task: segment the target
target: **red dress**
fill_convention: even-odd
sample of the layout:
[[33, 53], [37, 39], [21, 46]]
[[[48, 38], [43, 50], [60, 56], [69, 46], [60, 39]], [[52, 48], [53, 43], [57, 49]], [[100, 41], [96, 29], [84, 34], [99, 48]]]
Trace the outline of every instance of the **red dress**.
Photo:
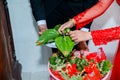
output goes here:
[[[93, 21], [93, 19], [99, 16], [105, 12], [106, 10], [111, 4], [114, 0], [100, 0], [96, 5], [82, 13], [81, 13], [74, 17], [73, 18], [75, 21], [76, 25], [76, 29], [80, 29], [81, 28], [87, 24]], [[116, 40], [120, 40], [120, 26], [117, 27], [109, 29], [101, 30], [92, 31], [91, 33], [93, 38], [93, 40], [96, 46], [97, 45], [106, 44], [111, 41]], [[120, 80], [120, 42], [119, 45], [118, 50], [114, 59], [114, 61], [112, 73], [110, 80]], [[120, 5], [120, 0], [116, 0], [119, 5]]]
[[93, 21], [93, 19], [94, 19], [99, 16], [101, 15], [107, 10], [114, 0], [99, 0], [99, 2], [95, 5], [87, 10], [81, 13], [74, 17], [73, 18], [76, 23], [76, 29], [80, 29], [81, 28], [87, 24]]
[[120, 4], [120, 0], [116, 0], [118, 4], [119, 6]]
[[[91, 33], [93, 40], [94, 44], [97, 45], [106, 44], [111, 41], [116, 40], [120, 40], [120, 26], [116, 27], [107, 29], [101, 30], [92, 31]], [[111, 76], [110, 80], [120, 80], [120, 41], [119, 44], [117, 52], [114, 59], [113, 67]]]
[[114, 60], [114, 64], [111, 76], [111, 79], [109, 80], [120, 80], [120, 41], [119, 44], [117, 52]]

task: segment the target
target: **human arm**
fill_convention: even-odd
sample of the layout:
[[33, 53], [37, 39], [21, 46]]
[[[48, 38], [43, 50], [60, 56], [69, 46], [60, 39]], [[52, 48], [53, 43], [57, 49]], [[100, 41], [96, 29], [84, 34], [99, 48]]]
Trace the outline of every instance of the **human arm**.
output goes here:
[[32, 10], [33, 15], [36, 21], [43, 20], [45, 20], [45, 15], [44, 2], [43, 0], [30, 0], [30, 2]]
[[89, 32], [82, 31], [80, 30], [72, 31], [70, 32], [70, 36], [72, 39], [73, 40], [76, 42], [79, 42], [88, 40], [92, 39], [95, 45], [100, 45], [107, 44], [107, 43], [112, 41], [115, 40], [119, 40], [120, 38], [120, 26], [111, 28], [107, 29], [101, 30], [96, 30]]
[[78, 29], [82, 27], [90, 22], [94, 21], [92, 20], [99, 16], [103, 14], [109, 7], [114, 0], [100, 0], [98, 3], [91, 8], [87, 10], [80, 14], [79, 14], [73, 18], [76, 24], [76, 29]]
[[33, 15], [35, 19], [38, 24], [39, 32], [39, 34], [43, 34], [41, 33], [47, 29], [47, 27], [45, 17], [45, 12], [44, 5], [44, 1], [42, 0], [30, 0], [32, 11]]
[[100, 0], [99, 2], [92, 7], [85, 11], [72, 18], [72, 19], [62, 25], [61, 26], [59, 29], [60, 34], [65, 28], [70, 28], [74, 26], [76, 26], [76, 29], [80, 29], [81, 28], [87, 24], [93, 21], [93, 19], [94, 19], [99, 16], [103, 14], [108, 8], [114, 0]]
[[120, 0], [116, 0], [116, 1], [118, 4], [119, 6], [120, 4]]
[[92, 31], [91, 33], [94, 44], [97, 45], [107, 44], [107, 43], [112, 41], [115, 40], [119, 40], [120, 38], [120, 26], [116, 27], [107, 29], [101, 30]]

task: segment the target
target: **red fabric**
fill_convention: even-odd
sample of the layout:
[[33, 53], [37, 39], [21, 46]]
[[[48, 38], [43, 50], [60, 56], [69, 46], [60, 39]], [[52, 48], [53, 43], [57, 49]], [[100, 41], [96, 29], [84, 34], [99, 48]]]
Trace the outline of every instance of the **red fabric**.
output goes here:
[[[116, 27], [108, 29], [100, 30], [92, 31], [91, 33], [93, 40], [93, 41], [95, 44], [96, 45], [106, 44], [107, 43], [113, 40], [120, 40], [120, 26], [118, 27]], [[119, 44], [117, 52], [115, 56], [113, 64], [113, 68], [110, 80], [120, 80], [120, 41]]]
[[100, 0], [97, 4], [87, 10], [82, 13], [81, 13], [74, 17], [73, 18], [75, 21], [76, 25], [76, 29], [79, 29], [91, 22], [93, 21], [93, 19], [103, 14], [106, 10], [107, 8], [108, 10], [108, 8], [114, 0]]
[[118, 4], [119, 6], [120, 4], [120, 0], [116, 0], [116, 1]]
[[110, 80], [120, 80], [120, 41], [119, 44], [117, 52], [115, 57], [114, 60], [113, 68]]
[[120, 39], [120, 26], [112, 28], [101, 30], [99, 30], [91, 31], [92, 38], [95, 45], [107, 44], [107, 43], [111, 41]]
[[89, 19], [83, 22], [80, 22], [80, 18], [81, 20], [82, 18], [85, 14], [87, 11], [83, 12], [83, 13], [78, 15], [73, 18], [76, 22], [76, 28], [77, 30], [82, 27], [88, 24], [94, 20], [90, 19], [89, 21]]
[[[120, 42], [119, 40], [119, 44], [117, 52], [114, 59], [114, 63], [112, 72], [110, 80], [120, 80]], [[119, 5], [120, 5], [120, 0], [116, 0]]]
[[[118, 47], [117, 53], [116, 53], [115, 58], [114, 58], [113, 69], [112, 69], [112, 74], [111, 74], [111, 77], [110, 80], [120, 80], [120, 41], [119, 41], [119, 46]], [[110, 31], [105, 31], [107, 35], [104, 36], [102, 40], [100, 39], [99, 41], [98, 40], [94, 40], [95, 43], [97, 44], [102, 44], [103, 43], [103, 44], [108, 42], [112, 40], [115, 40], [115, 39], [120, 39], [120, 27], [117, 27], [114, 33], [114, 29], [112, 29]], [[109, 35], [109, 33], [111, 33], [112, 30], [113, 30], [113, 32], [114, 34], [111, 35], [111, 37], [108, 38], [111, 38], [111, 39], [104, 41], [104, 39], [106, 39], [107, 35]], [[120, 5], [120, 0], [116, 0], [119, 6]], [[92, 37], [94, 37], [95, 35], [92, 35]], [[101, 41], [103, 42], [101, 43]], [[92, 38], [95, 39], [95, 38]], [[97, 32], [96, 32], [97, 33]], [[108, 33], [107, 33], [108, 32]], [[94, 34], [94, 33], [93, 33]], [[100, 34], [100, 33], [99, 34]], [[101, 33], [102, 34], [102, 33]], [[99, 36], [100, 37], [100, 36]], [[106, 36], [106, 37], [105, 37]], [[103, 40], [103, 41], [102, 40]]]

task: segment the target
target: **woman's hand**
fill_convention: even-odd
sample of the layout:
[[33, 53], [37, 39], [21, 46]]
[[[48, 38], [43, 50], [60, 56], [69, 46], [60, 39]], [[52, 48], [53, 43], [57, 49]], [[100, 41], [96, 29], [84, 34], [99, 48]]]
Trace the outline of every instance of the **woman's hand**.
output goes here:
[[65, 29], [68, 28], [73, 28], [71, 27], [75, 26], [75, 22], [74, 19], [70, 19], [70, 20], [61, 25], [58, 31], [59, 31], [60, 34], [62, 34]]
[[88, 40], [92, 39], [91, 33], [90, 32], [86, 32], [81, 30], [73, 30], [75, 31], [71, 31], [70, 34], [69, 32], [70, 36], [74, 42], [79, 42]]

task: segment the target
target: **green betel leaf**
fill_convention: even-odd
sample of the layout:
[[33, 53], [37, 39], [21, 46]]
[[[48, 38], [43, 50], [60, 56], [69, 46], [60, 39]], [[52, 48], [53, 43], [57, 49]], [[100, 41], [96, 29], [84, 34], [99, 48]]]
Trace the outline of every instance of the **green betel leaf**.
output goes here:
[[54, 28], [57, 32], [60, 26], [60, 24], [56, 25]]
[[74, 46], [74, 43], [69, 36], [59, 36], [61, 37], [58, 37], [55, 39], [55, 43], [57, 47], [62, 53], [66, 58], [70, 53], [72, 50]]
[[45, 31], [44, 31], [42, 35], [41, 35], [37, 41], [37, 45], [40, 45], [45, 44], [49, 42], [54, 41], [55, 38], [59, 36], [59, 32], [57, 30], [53, 29], [49, 29]]

